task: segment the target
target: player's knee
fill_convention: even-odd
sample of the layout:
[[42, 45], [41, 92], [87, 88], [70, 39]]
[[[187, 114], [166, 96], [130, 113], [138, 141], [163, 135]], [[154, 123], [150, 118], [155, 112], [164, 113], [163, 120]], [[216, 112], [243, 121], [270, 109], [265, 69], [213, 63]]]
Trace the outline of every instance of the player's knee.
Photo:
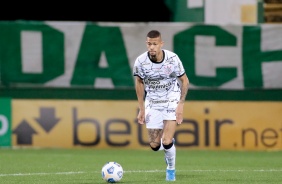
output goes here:
[[155, 147], [150, 146], [153, 151], [158, 151], [159, 150], [161, 146]]
[[163, 144], [164, 149], [169, 149], [173, 146], [173, 142], [169, 143], [171, 144]]
[[162, 141], [163, 145], [168, 145], [174, 142], [173, 140], [175, 139], [169, 139], [163, 138]]
[[160, 144], [158, 145], [154, 144], [150, 144], [151, 149], [154, 151], [158, 151], [160, 149], [161, 145]]

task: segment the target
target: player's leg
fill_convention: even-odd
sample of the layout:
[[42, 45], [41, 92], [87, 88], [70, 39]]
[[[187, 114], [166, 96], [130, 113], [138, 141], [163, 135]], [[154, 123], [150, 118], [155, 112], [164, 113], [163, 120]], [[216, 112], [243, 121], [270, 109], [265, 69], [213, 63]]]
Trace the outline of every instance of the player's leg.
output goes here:
[[173, 139], [175, 132], [177, 124], [175, 120], [167, 120], [165, 121], [164, 122], [163, 135], [162, 139], [163, 141], [163, 145], [165, 152], [165, 159], [167, 164], [166, 179], [166, 180], [173, 181], [175, 180], [175, 167], [176, 161], [175, 163], [176, 157], [176, 147], [175, 147]]
[[165, 122], [164, 120], [163, 136], [162, 138], [163, 142], [163, 146], [165, 151], [165, 155], [167, 163], [168, 164], [167, 169], [175, 169], [175, 164], [176, 148], [174, 144], [173, 138], [175, 133], [176, 127], [176, 121], [172, 120], [166, 120]]
[[146, 127], [148, 131], [148, 136], [150, 147], [155, 151], [163, 150], [163, 146], [161, 143], [162, 134], [163, 130], [163, 122], [162, 115], [159, 111], [151, 109], [146, 109], [145, 115], [146, 123]]
[[158, 151], [161, 149], [161, 146], [163, 150], [163, 147], [161, 143], [162, 131], [162, 129], [148, 129], [148, 136], [150, 147], [153, 149], [151, 150]]

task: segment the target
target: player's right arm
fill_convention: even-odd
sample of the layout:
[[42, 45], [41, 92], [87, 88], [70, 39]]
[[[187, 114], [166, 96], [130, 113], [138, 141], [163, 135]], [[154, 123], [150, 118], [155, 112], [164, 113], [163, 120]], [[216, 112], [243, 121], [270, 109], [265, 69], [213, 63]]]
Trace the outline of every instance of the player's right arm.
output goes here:
[[144, 98], [145, 92], [144, 87], [144, 83], [142, 79], [138, 76], [136, 76], [135, 79], [136, 79], [135, 82], [135, 88], [138, 101], [139, 111], [137, 118], [138, 119], [138, 123], [140, 124], [144, 124], [145, 122], [145, 111]]

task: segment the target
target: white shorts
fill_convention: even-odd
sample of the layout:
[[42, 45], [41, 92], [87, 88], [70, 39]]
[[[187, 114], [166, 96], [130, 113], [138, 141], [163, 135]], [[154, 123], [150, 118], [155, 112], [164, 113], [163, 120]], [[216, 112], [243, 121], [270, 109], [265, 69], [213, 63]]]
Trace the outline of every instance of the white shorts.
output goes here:
[[175, 110], [171, 110], [163, 109], [159, 110], [155, 109], [146, 109], [145, 112], [145, 117], [146, 127], [149, 129], [163, 129], [164, 124], [163, 121], [166, 120], [176, 120]]

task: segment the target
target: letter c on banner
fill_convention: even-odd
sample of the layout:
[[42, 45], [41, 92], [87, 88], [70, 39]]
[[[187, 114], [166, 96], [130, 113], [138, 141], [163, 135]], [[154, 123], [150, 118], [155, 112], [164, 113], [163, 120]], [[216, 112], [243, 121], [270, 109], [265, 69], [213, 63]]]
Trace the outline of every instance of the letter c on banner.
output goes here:
[[2, 115], [0, 115], [0, 124], [2, 124], [2, 126], [0, 126], [1, 127], [0, 130], [0, 136], [5, 134], [8, 130], [8, 121], [6, 117]]

